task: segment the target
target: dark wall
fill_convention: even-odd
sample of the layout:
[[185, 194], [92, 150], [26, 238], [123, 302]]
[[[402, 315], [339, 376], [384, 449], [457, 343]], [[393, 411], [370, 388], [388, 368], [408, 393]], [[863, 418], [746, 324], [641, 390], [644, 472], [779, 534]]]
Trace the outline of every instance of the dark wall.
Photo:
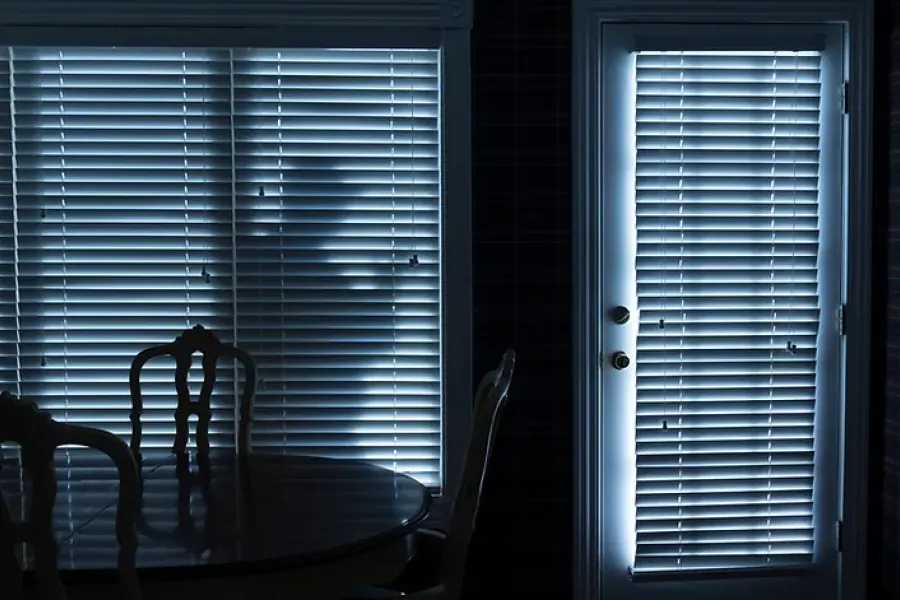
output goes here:
[[[870, 555], [874, 556], [870, 564], [870, 598], [880, 593], [885, 597], [900, 597], [900, 21], [896, 23], [899, 1], [881, 3], [877, 16], [875, 78], [876, 101], [875, 110], [876, 147], [875, 222], [885, 224], [876, 230], [874, 253], [874, 276], [883, 275], [882, 286], [875, 285], [873, 331], [875, 344], [882, 344], [882, 362], [876, 354], [873, 364], [872, 463], [873, 501], [870, 505]], [[879, 388], [884, 390], [883, 399], [878, 396]], [[878, 125], [889, 123], [889, 128]]]
[[570, 63], [571, 12], [568, 0], [476, 0], [472, 46], [474, 309], [474, 364], [476, 377], [497, 364], [505, 346], [517, 350], [517, 368], [488, 478], [469, 570], [471, 596], [514, 598], [531, 597], [571, 598], [572, 494], [571, 238]]

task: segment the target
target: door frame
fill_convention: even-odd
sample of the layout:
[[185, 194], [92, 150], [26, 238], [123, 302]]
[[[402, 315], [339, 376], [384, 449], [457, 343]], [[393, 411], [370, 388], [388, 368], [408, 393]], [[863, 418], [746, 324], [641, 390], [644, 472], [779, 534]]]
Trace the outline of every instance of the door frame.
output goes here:
[[838, 563], [841, 599], [865, 598], [868, 507], [868, 453], [870, 394], [871, 278], [873, 212], [871, 155], [872, 125], [873, 0], [573, 0], [573, 217], [573, 353], [574, 421], [573, 600], [600, 600], [600, 503], [601, 425], [599, 368], [601, 359], [599, 332], [600, 269], [598, 265], [600, 225], [599, 189], [594, 175], [599, 167], [600, 73], [600, 30], [603, 22], [652, 23], [718, 23], [726, 13], [728, 23], [843, 23], [847, 30], [845, 72], [849, 73], [847, 157], [845, 200], [845, 305], [844, 372], [839, 455], [842, 463], [838, 493], [841, 497], [842, 551]]

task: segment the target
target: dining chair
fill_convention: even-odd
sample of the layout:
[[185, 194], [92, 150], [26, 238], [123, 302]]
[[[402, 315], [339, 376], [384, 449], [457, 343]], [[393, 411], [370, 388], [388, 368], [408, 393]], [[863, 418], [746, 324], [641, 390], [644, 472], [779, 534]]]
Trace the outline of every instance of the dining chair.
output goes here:
[[406, 569], [395, 582], [381, 587], [358, 590], [344, 600], [359, 600], [375, 598], [403, 598], [407, 600], [459, 600], [470, 543], [476, 524], [484, 479], [493, 449], [502, 413], [506, 403], [515, 365], [515, 354], [513, 350], [506, 350], [498, 367], [484, 375], [475, 393], [475, 411], [471, 435], [465, 458], [463, 477], [455, 496], [448, 532], [424, 529], [415, 533], [416, 554]]
[[59, 575], [57, 563], [58, 545], [54, 535], [53, 512], [57, 491], [54, 463], [54, 451], [61, 445], [77, 445], [95, 449], [109, 456], [117, 468], [119, 481], [116, 521], [116, 536], [119, 546], [118, 562], [121, 596], [128, 600], [138, 600], [142, 597], [136, 571], [136, 555], [138, 540], [135, 525], [139, 496], [139, 475], [136, 463], [126, 442], [106, 431], [54, 421], [48, 412], [40, 410], [35, 402], [17, 397], [4, 390], [0, 395], [0, 443], [11, 442], [19, 445], [23, 469], [31, 482], [31, 497], [27, 521], [13, 521], [6, 501], [0, 497], [0, 586], [4, 591], [3, 598], [22, 599], [22, 570], [15, 553], [17, 545], [25, 543], [32, 545], [34, 570], [40, 595], [45, 600], [65, 600], [67, 596]]
[[[177, 397], [177, 406], [175, 412], [175, 438], [172, 449], [173, 453], [183, 453], [187, 449], [188, 421], [191, 414], [197, 415], [196, 448], [203, 453], [209, 450], [209, 425], [212, 414], [210, 401], [216, 380], [216, 365], [221, 358], [230, 357], [243, 364], [245, 375], [244, 385], [239, 401], [239, 418], [237, 448], [238, 453], [250, 452], [250, 432], [253, 413], [253, 399], [257, 385], [255, 363], [248, 353], [236, 347], [223, 344], [213, 332], [198, 324], [180, 334], [173, 342], [149, 348], [138, 353], [131, 365], [129, 377], [132, 404], [131, 419], [132, 427], [131, 450], [139, 457], [142, 437], [141, 417], [143, 410], [143, 403], [140, 378], [143, 367], [152, 358], [168, 355], [174, 358], [176, 366], [174, 379]], [[188, 384], [188, 374], [193, 362], [193, 355], [198, 352], [202, 355], [203, 381], [199, 397], [196, 402], [191, 400]]]

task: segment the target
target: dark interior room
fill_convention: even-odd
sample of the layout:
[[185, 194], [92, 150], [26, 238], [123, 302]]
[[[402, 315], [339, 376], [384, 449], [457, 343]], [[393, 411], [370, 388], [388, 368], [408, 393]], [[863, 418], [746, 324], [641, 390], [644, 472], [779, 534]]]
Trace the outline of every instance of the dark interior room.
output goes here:
[[[0, 0], [0, 598], [168, 598], [216, 595], [363, 599], [404, 597], [380, 578], [432, 590], [410, 599], [773, 600], [900, 598], [900, 0], [683, 0], [690, 14], [704, 14], [700, 36], [678, 15], [680, 0]], [[845, 295], [801, 311], [798, 328], [839, 310], [836, 344], [790, 330], [785, 351], [722, 379], [736, 397], [758, 380], [769, 395], [721, 428], [761, 461], [705, 480], [750, 478], [751, 467], [768, 482], [732, 502], [743, 519], [761, 519], [759, 538], [743, 531], [680, 531], [708, 494], [692, 505], [683, 479], [690, 452], [664, 436], [689, 421], [690, 375], [704, 375], [682, 348], [677, 372], [662, 373], [661, 427], [637, 390], [636, 495], [651, 494], [655, 462], [639, 452], [657, 441], [678, 462], [658, 503], [633, 506], [635, 540], [586, 530], [614, 513], [595, 507], [581, 515], [582, 418], [603, 375], [581, 377], [581, 367], [598, 356], [576, 356], [607, 327], [577, 312], [586, 310], [580, 291], [595, 275], [578, 275], [579, 245], [604, 248], [606, 208], [584, 208], [621, 176], [610, 121], [628, 113], [628, 135], [678, 139], [675, 182], [735, 148], [716, 148], [693, 163], [686, 159], [685, 114], [710, 119], [683, 80], [703, 70], [707, 49], [727, 74], [713, 83], [751, 88], [756, 70], [799, 90], [798, 78], [840, 76], [842, 93], [815, 97], [840, 126], [815, 123], [815, 135], [795, 124], [803, 93], [760, 92], [759, 103], [771, 99], [771, 147], [740, 147], [747, 167], [732, 179], [768, 178], [766, 214], [720, 202], [697, 229], [717, 227], [715, 219], [767, 220], [770, 329], [750, 332], [784, 351], [781, 315], [789, 276], [792, 295], [843, 243], [870, 258], [862, 284], [843, 258], [832, 280], [820, 274], [811, 287]], [[679, 122], [653, 121], [671, 107], [613, 107], [615, 24], [587, 25], [578, 16], [621, 12], [635, 64], [661, 94], [679, 95]], [[681, 276], [647, 292], [649, 279], [635, 278], [635, 302], [681, 289], [680, 307], [643, 308], [639, 331], [667, 335], [664, 321], [693, 315], [684, 299], [685, 232], [648, 270]], [[234, 503], [274, 526], [245, 544], [211, 539], [211, 487], [256, 500]], [[629, 568], [603, 584], [604, 549], [629, 546]], [[421, 530], [437, 529], [440, 547], [425, 584], [407, 575], [431, 556]], [[817, 138], [808, 156], [775, 160], [786, 136]], [[674, 496], [677, 542], [650, 521]], [[816, 236], [811, 270], [797, 249], [795, 224]], [[840, 230], [853, 222], [857, 190], [867, 191], [864, 233]], [[117, 468], [57, 447], [88, 444], [112, 457]], [[865, 502], [857, 517], [812, 509], [816, 503]], [[629, 190], [641, 204], [673, 192], [654, 183]], [[840, 415], [866, 415], [864, 449]], [[837, 238], [828, 238], [823, 198], [835, 197]], [[754, 53], [783, 51], [795, 62], [764, 66]], [[832, 412], [810, 408], [835, 377]], [[771, 171], [753, 172], [751, 154], [771, 150]], [[670, 179], [668, 157], [649, 167], [645, 179]], [[814, 462], [778, 463], [779, 452], [827, 456]], [[320, 486], [269, 480], [279, 468]], [[677, 222], [697, 209], [679, 189]], [[594, 495], [623, 496], [606, 474]], [[707, 272], [740, 268], [711, 262], [692, 274], [699, 283]], [[140, 481], [141, 499], [127, 499], [125, 477]], [[52, 515], [29, 530], [14, 515]], [[362, 511], [364, 525], [340, 525], [347, 510]], [[798, 202], [797, 180], [814, 187], [813, 200]], [[723, 576], [684, 566], [732, 565]], [[829, 149], [817, 136], [853, 132]], [[729, 119], [763, 105], [728, 105]], [[745, 63], [728, 63], [730, 46], [739, 47]], [[247, 590], [238, 592], [236, 570], [246, 568]], [[864, 323], [862, 361], [853, 325]], [[738, 223], [721, 244], [756, 225]], [[240, 364], [207, 362], [207, 350]], [[209, 568], [189, 587], [189, 568]], [[309, 510], [295, 525], [281, 514]], [[170, 353], [169, 369], [147, 366]], [[585, 82], [606, 84], [575, 97]]]

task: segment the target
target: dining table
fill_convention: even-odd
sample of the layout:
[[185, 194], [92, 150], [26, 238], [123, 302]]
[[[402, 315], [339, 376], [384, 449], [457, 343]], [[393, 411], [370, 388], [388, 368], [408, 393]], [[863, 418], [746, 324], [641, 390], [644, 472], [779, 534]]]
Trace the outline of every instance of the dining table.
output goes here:
[[[239, 457], [231, 448], [215, 448], [206, 453], [173, 454], [163, 449], [142, 451], [139, 462], [141, 473], [141, 507], [135, 523], [138, 534], [137, 573], [145, 599], [177, 600], [208, 595], [226, 599], [338, 599], [359, 588], [389, 582], [399, 575], [415, 551], [413, 535], [429, 515], [431, 496], [429, 489], [409, 476], [365, 462], [302, 455], [288, 452], [254, 452]], [[58, 490], [54, 511], [54, 527], [59, 545], [58, 566], [70, 598], [116, 597], [118, 544], [115, 533], [118, 487], [115, 468], [105, 455], [83, 448], [60, 448], [54, 456]], [[27, 516], [29, 485], [17, 456], [6, 452], [0, 464], [0, 489], [14, 518]], [[32, 552], [25, 544], [18, 550], [25, 569], [25, 589], [32, 583]]]

